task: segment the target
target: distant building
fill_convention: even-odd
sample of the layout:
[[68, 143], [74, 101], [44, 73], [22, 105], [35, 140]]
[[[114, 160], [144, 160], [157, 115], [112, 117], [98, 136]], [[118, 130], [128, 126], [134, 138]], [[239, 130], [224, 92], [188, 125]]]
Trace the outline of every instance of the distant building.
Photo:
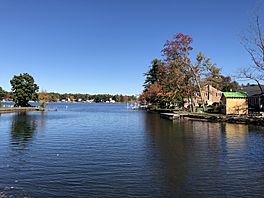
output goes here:
[[92, 100], [86, 100], [86, 102], [90, 103], [94, 102], [94, 99], [90, 99]]
[[116, 101], [111, 98], [109, 100], [110, 103], [115, 103]]
[[221, 101], [222, 105], [223, 103], [223, 113], [227, 115], [233, 114], [234, 115], [244, 115], [248, 114], [248, 97], [246, 93], [240, 92], [223, 92], [222, 94]]

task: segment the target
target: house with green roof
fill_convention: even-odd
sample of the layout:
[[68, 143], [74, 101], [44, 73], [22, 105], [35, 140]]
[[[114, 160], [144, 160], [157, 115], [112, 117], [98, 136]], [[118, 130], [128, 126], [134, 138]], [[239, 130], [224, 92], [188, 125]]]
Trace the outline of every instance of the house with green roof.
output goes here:
[[227, 115], [244, 115], [248, 114], [248, 96], [246, 93], [242, 92], [224, 92], [222, 93], [221, 102], [223, 106], [223, 113]]

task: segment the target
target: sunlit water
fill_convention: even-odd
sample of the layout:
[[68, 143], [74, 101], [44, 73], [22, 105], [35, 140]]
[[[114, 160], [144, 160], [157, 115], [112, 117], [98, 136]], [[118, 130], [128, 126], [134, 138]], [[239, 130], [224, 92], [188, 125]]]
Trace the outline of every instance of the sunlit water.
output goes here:
[[244, 125], [225, 124], [191, 121], [173, 122], [159, 118], [158, 114], [139, 111], [127, 110], [126, 105], [118, 104], [79, 104], [60, 103], [49, 105], [53, 108], [58, 108], [58, 111], [1, 114], [0, 119], [0, 197], [264, 197], [264, 128]]

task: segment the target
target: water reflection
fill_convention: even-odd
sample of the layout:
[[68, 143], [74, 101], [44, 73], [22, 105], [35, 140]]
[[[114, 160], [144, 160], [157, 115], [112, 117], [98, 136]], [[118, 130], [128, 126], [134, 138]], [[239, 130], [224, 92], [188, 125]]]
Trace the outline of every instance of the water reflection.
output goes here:
[[13, 115], [12, 119], [10, 133], [11, 131], [11, 142], [13, 145], [17, 145], [23, 148], [23, 147], [27, 147], [27, 146], [34, 138], [38, 127], [44, 128], [46, 124], [46, 122], [44, 116], [45, 116], [43, 112], [41, 112], [37, 114], [32, 114], [28, 112], [20, 112]]
[[[172, 122], [164, 119], [160, 119], [159, 114], [152, 114], [139, 111], [127, 111], [124, 105], [110, 106], [106, 104], [93, 104], [77, 103], [72, 105], [72, 110], [53, 112], [47, 112], [47, 115], [39, 112], [31, 112], [24, 114], [6, 114], [2, 116], [0, 127], [0, 190], [5, 194], [1, 196], [26, 197], [94, 197], [153, 197], [263, 197], [264, 191], [264, 135], [263, 130], [250, 126], [238, 125], [191, 121]], [[76, 111], [73, 109], [76, 104]]]
[[248, 135], [249, 126], [244, 124], [234, 124], [226, 123], [225, 126], [226, 137], [229, 139], [239, 141], [237, 140], [242, 141], [246, 139]]
[[160, 168], [158, 170], [160, 180], [162, 184], [161, 186], [162, 188], [160, 194], [166, 194], [172, 196], [179, 196], [184, 195], [184, 192], [188, 190], [186, 185], [188, 172], [187, 168], [188, 158], [187, 145], [193, 141], [188, 138], [188, 134], [183, 132], [190, 129], [191, 125], [185, 125], [181, 123], [174, 124], [173, 122], [167, 120], [161, 119], [158, 114], [152, 114], [150, 113], [145, 116], [145, 130], [149, 137], [147, 138], [153, 141], [149, 143], [151, 148], [152, 147], [155, 159], [159, 159]]
[[[154, 152], [162, 165], [161, 171], [159, 169], [160, 179], [163, 175], [162, 184], [162, 192], [166, 191], [171, 197], [178, 196], [187, 196], [200, 195], [197, 197], [228, 197], [237, 196], [242, 197], [250, 194], [258, 196], [261, 194], [256, 188], [262, 186], [262, 182], [256, 180], [253, 175], [258, 174], [263, 175], [258, 165], [264, 162], [260, 157], [263, 152], [263, 148], [258, 141], [264, 138], [255, 138], [256, 134], [251, 132], [251, 139], [249, 132], [249, 126], [241, 124], [216, 123], [193, 121], [179, 121], [173, 122], [162, 119], [156, 114], [148, 114], [145, 118], [145, 130], [148, 138], [152, 140], [150, 144]], [[249, 170], [254, 173], [247, 177], [245, 176]], [[249, 185], [248, 181], [255, 182], [256, 185]], [[247, 191], [242, 190], [247, 185]]]

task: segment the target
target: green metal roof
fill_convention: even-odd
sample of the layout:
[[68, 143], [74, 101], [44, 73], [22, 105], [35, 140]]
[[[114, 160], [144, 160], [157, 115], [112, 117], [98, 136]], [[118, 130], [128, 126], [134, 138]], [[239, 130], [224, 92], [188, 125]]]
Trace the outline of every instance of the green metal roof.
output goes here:
[[248, 96], [246, 93], [242, 92], [223, 92], [223, 95], [227, 98], [247, 98]]

